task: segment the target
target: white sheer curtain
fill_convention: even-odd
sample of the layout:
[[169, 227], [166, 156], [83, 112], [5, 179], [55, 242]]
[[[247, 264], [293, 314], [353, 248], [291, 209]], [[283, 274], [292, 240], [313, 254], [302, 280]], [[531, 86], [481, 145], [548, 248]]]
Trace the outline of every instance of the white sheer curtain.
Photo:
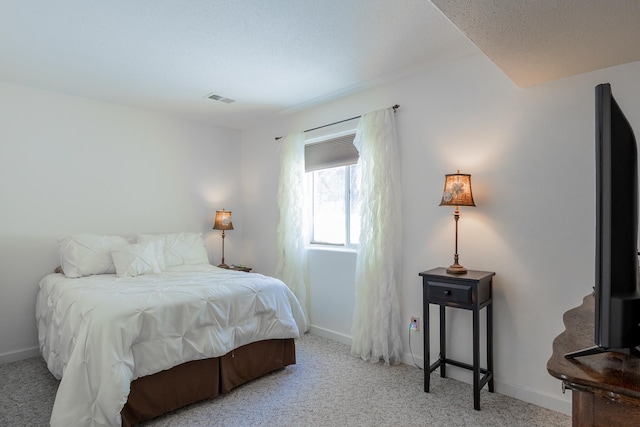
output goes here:
[[361, 233], [356, 265], [356, 300], [352, 331], [352, 355], [374, 362], [383, 359], [386, 365], [400, 363], [402, 352], [400, 311], [397, 287], [401, 280], [402, 244], [400, 177], [398, 149], [395, 133], [395, 120], [393, 108], [366, 113], [360, 120], [354, 143], [359, 152], [361, 200]]
[[281, 142], [281, 167], [277, 200], [280, 214], [280, 218], [277, 230], [279, 260], [276, 273], [297, 297], [302, 306], [307, 320], [305, 331], [309, 326], [309, 288], [307, 252], [306, 247], [308, 240], [308, 228], [305, 217], [306, 211], [305, 201], [306, 197], [305, 159], [304, 154], [305, 137], [303, 131], [285, 137]]

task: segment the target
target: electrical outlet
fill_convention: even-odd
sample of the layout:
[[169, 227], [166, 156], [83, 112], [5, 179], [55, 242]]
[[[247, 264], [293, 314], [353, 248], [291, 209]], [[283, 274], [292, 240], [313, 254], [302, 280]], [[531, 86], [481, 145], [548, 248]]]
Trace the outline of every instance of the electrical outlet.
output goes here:
[[412, 316], [410, 319], [410, 331], [416, 332], [420, 331], [420, 317], [416, 316]]

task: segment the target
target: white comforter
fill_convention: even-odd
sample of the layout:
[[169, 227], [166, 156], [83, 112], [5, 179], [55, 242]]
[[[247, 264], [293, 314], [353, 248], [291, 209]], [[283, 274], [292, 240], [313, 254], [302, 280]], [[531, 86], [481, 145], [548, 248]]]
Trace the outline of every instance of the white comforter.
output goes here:
[[207, 265], [172, 267], [162, 274], [122, 278], [109, 274], [69, 279], [60, 274], [51, 274], [42, 279], [36, 305], [40, 350], [51, 372], [61, 380], [51, 418], [51, 426], [74, 426], [121, 425], [120, 412], [126, 402], [131, 380], [192, 360], [221, 356], [240, 346], [265, 339], [297, 338], [306, 328], [306, 320], [298, 301], [286, 285], [276, 279], [258, 274], [230, 271]]

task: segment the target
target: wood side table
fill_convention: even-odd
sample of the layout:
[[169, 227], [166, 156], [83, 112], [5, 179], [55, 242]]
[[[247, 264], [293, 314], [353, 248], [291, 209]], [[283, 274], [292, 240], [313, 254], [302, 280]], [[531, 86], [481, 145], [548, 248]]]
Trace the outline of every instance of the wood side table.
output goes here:
[[577, 427], [590, 426], [640, 426], [640, 357], [618, 352], [609, 352], [568, 359], [564, 355], [594, 345], [595, 300], [593, 294], [585, 296], [581, 306], [568, 310], [563, 316], [565, 330], [553, 340], [553, 353], [547, 364], [547, 369], [550, 374], [562, 381], [562, 388], [572, 390], [572, 425]]
[[[470, 270], [465, 274], [448, 274], [445, 268], [437, 268], [419, 273], [423, 280], [423, 317], [425, 324], [423, 331], [424, 335], [424, 354], [425, 366], [424, 391], [429, 393], [430, 379], [430, 374], [439, 367], [441, 377], [446, 377], [446, 365], [449, 364], [473, 371], [473, 387], [474, 409], [480, 410], [480, 391], [486, 383], [490, 392], [494, 392], [493, 357], [492, 281], [495, 272], [475, 271]], [[446, 307], [450, 307], [469, 310], [473, 311], [473, 364], [471, 365], [448, 358], [446, 354], [446, 320], [445, 313]], [[429, 304], [439, 305], [440, 325], [440, 354], [438, 360], [429, 366], [430, 360], [430, 339]], [[486, 307], [487, 369], [480, 368], [480, 311]]]

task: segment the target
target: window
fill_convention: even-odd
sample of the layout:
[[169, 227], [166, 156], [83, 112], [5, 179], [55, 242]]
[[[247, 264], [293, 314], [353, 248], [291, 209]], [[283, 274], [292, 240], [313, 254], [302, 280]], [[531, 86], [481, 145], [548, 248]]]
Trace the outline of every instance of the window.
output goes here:
[[309, 182], [311, 230], [310, 235], [312, 244], [323, 244], [353, 247], [359, 243], [360, 227], [360, 215], [358, 179], [358, 153], [353, 144], [355, 134], [345, 135], [305, 145], [305, 161], [307, 174]]

